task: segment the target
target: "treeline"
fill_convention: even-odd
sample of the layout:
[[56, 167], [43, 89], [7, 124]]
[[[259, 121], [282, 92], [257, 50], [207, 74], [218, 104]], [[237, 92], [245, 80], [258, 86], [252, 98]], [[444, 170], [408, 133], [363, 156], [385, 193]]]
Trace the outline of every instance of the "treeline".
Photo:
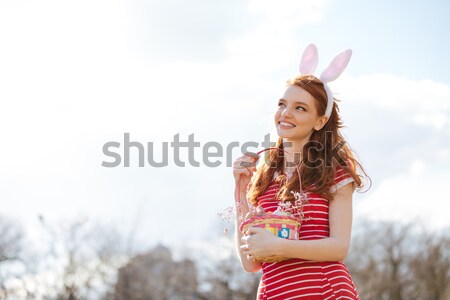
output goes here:
[[[31, 242], [16, 221], [0, 215], [0, 299], [85, 300], [217, 299], [233, 299], [238, 300], [255, 299], [260, 274], [249, 274], [242, 271], [236, 256], [232, 236], [223, 237], [204, 247], [186, 248], [177, 258], [169, 248], [161, 245], [140, 253], [130, 250], [129, 239], [112, 228], [103, 226], [83, 218], [50, 225], [43, 217], [39, 218], [41, 233], [38, 240]], [[450, 299], [450, 235], [448, 230], [434, 231], [426, 230], [418, 225], [380, 222], [374, 223], [357, 222], [354, 227], [351, 251], [346, 262], [362, 299], [431, 299], [435, 300]]]
[[359, 222], [354, 228], [351, 251], [346, 263], [354, 280], [362, 299], [369, 300], [381, 300], [385, 299], [406, 300], [422, 299], [427, 300], [439, 300], [450, 299], [450, 232], [448, 228], [437, 231], [426, 230], [421, 224], [410, 223], [406, 224], [385, 222], [375, 223]]

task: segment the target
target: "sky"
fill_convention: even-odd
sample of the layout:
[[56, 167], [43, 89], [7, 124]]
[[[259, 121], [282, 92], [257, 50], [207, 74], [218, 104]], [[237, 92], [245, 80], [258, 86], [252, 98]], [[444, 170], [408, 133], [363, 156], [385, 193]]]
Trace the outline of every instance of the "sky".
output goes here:
[[[450, 3], [446, 1], [381, 1], [287, 0], [283, 1], [253, 0], [208, 1], [154, 0], [85, 0], [73, 1], [51, 0], [2, 0], [0, 5], [0, 126], [2, 135], [0, 151], [0, 214], [10, 216], [23, 224], [31, 238], [38, 239], [38, 215], [54, 222], [85, 216], [91, 219], [107, 222], [135, 236], [137, 244], [146, 247], [159, 243], [178, 245], [207, 240], [220, 234], [225, 225], [218, 220], [217, 213], [233, 203], [234, 178], [227, 160], [232, 161], [241, 154], [235, 147], [230, 156], [215, 158], [222, 163], [216, 167], [176, 166], [170, 144], [178, 133], [180, 141], [187, 141], [190, 134], [200, 145], [194, 152], [195, 160], [201, 161], [203, 147], [210, 142], [218, 142], [225, 150], [230, 143], [263, 142], [265, 134], [274, 133], [273, 114], [287, 78], [297, 75], [302, 50], [311, 41], [319, 47], [319, 70], [323, 69], [337, 52], [346, 48], [354, 49], [351, 62], [342, 76], [330, 85], [340, 102], [341, 114], [345, 123], [344, 134], [372, 178], [373, 186], [367, 193], [355, 193], [353, 218], [402, 222], [419, 221], [434, 229], [450, 225], [446, 212], [450, 207], [447, 186], [450, 176], [450, 82], [448, 54], [450, 50], [448, 38]], [[124, 136], [128, 133], [131, 141], [141, 142], [146, 153], [153, 149], [155, 159], [161, 158], [163, 143], [169, 143], [168, 167], [139, 166], [137, 149], [131, 149], [130, 167], [103, 168], [102, 162], [112, 160], [103, 153], [103, 146], [109, 142], [121, 143], [118, 153], [123, 157]], [[188, 151], [181, 151], [180, 158], [188, 161]]]

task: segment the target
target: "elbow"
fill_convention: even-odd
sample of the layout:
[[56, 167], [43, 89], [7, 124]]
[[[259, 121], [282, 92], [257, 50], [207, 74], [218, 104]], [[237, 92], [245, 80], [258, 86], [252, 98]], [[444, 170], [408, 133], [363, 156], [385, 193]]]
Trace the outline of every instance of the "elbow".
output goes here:
[[341, 252], [343, 253], [339, 253], [336, 255], [336, 259], [334, 260], [339, 261], [344, 261], [346, 259], [348, 252]]
[[248, 273], [255, 273], [259, 271], [260, 271], [261, 267], [260, 266], [256, 266], [254, 267], [244, 267], [244, 270]]
[[334, 259], [332, 260], [339, 261], [344, 261], [348, 254], [349, 250], [349, 245], [347, 244], [339, 245], [337, 246], [335, 251], [334, 252]]
[[255, 273], [261, 270], [261, 264], [257, 263], [253, 263], [249, 264], [243, 264], [243, 269], [248, 273]]
[[346, 258], [349, 251], [349, 242], [346, 241], [341, 239], [335, 238], [331, 238], [332, 242], [330, 245], [330, 248], [328, 248], [328, 254], [326, 260], [331, 261], [342, 261]]

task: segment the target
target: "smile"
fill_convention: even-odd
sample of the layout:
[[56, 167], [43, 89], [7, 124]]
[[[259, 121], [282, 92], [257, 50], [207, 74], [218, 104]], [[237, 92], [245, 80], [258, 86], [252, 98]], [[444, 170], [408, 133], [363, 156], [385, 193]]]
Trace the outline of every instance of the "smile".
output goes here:
[[279, 127], [292, 128], [297, 127], [294, 125], [286, 122], [280, 121], [282, 122], [278, 122], [278, 124], [281, 126]]

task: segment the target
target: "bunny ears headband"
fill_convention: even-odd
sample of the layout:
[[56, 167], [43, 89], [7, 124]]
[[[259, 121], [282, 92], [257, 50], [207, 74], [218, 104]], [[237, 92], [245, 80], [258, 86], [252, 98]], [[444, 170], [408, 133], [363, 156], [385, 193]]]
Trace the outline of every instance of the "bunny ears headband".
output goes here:
[[[325, 115], [329, 120], [334, 102], [332, 93], [327, 83], [333, 81], [338, 78], [347, 66], [351, 57], [352, 53], [352, 49], [346, 49], [336, 55], [325, 70], [324, 69], [318, 78], [323, 82], [324, 86], [327, 96], [327, 107], [325, 113]], [[306, 75], [308, 74], [313, 75], [317, 66], [318, 62], [318, 51], [316, 45], [311, 43], [305, 49], [302, 56], [299, 68], [301, 75]]]

